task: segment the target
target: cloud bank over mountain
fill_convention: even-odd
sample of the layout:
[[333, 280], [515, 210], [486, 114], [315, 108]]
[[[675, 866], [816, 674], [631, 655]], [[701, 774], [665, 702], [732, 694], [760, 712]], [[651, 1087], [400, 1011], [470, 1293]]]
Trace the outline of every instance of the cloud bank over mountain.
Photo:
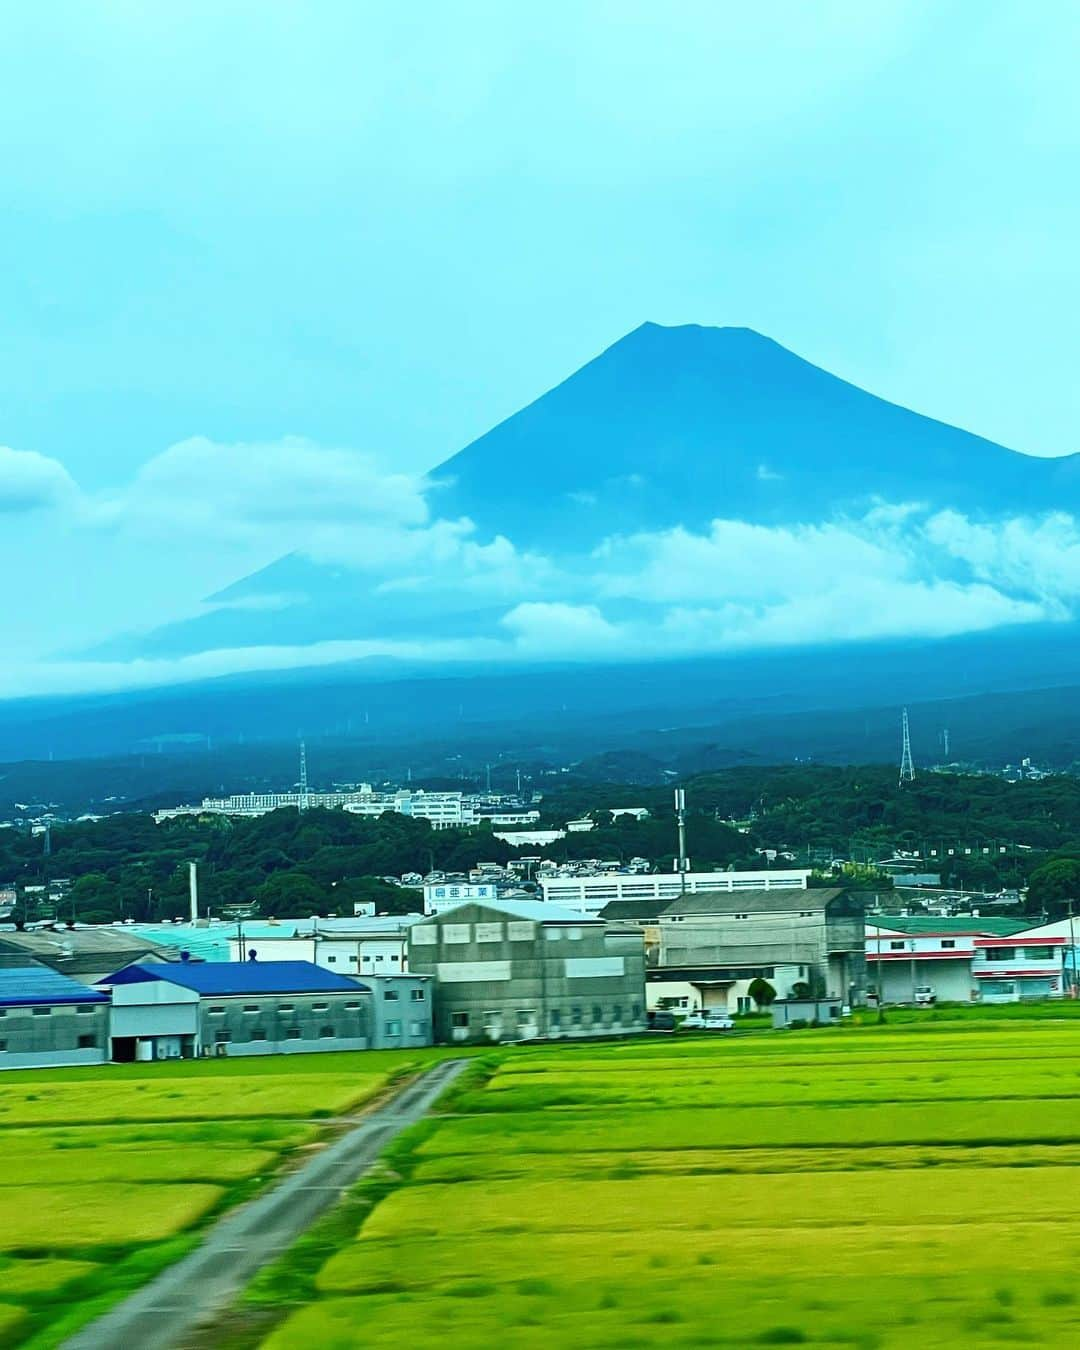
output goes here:
[[[229, 444], [193, 436], [151, 457], [125, 482], [83, 491], [59, 461], [26, 450], [0, 449], [0, 501], [10, 542], [37, 561], [35, 584], [11, 596], [9, 649], [19, 653], [0, 678], [0, 694], [115, 688], [377, 657], [433, 667], [458, 662], [629, 661], [902, 638], [940, 638], [1022, 625], [1072, 622], [1080, 602], [1080, 496], [1076, 458], [1036, 460], [885, 403], [746, 330], [644, 326], [426, 476], [398, 472], [370, 452], [298, 439]], [[46, 651], [32, 642], [36, 606], [50, 604], [61, 640]]]
[[[1071, 620], [1080, 601], [1080, 522], [1066, 511], [981, 522], [957, 511], [932, 511], [917, 503], [880, 503], [862, 515], [776, 526], [715, 518], [705, 531], [679, 527], [608, 536], [580, 554], [555, 556], [518, 548], [506, 536], [484, 537], [470, 520], [439, 518], [440, 491], [424, 480], [380, 470], [372, 456], [293, 440], [270, 445], [218, 446], [201, 438], [176, 445], [150, 461], [132, 481], [104, 495], [82, 494], [56, 461], [10, 451], [0, 455], [0, 496], [11, 518], [34, 516], [33, 530], [64, 540], [67, 564], [77, 570], [108, 558], [134, 594], [151, 591], [157, 621], [184, 620], [218, 610], [262, 614], [265, 640], [112, 661], [33, 652], [7, 669], [0, 690], [6, 694], [140, 686], [247, 671], [319, 665], [377, 655], [418, 662], [574, 660], [612, 661], [911, 636], [943, 637], [1017, 624]], [[271, 636], [282, 612], [303, 613], [317, 599], [302, 589], [198, 597], [200, 578], [248, 564], [256, 566], [284, 552], [313, 565], [321, 579], [411, 612], [411, 634], [336, 635], [275, 644]], [[484, 602], [478, 615], [466, 610], [456, 632], [432, 634], [433, 619], [448, 600]], [[100, 638], [129, 624], [117, 613], [111, 592], [95, 621]], [[75, 613], [58, 615], [66, 632], [78, 625]], [[83, 592], [78, 603], [94, 612], [94, 595]]]

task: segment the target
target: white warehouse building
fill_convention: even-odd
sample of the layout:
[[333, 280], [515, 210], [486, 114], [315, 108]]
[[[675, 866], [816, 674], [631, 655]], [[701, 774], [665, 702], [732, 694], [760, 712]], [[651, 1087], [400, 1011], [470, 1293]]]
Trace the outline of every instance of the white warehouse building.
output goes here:
[[608, 874], [598, 876], [541, 878], [539, 882], [544, 902], [594, 915], [613, 901], [676, 901], [681, 895], [708, 892], [722, 893], [806, 889], [810, 870], [782, 870], [668, 873], [638, 875]]

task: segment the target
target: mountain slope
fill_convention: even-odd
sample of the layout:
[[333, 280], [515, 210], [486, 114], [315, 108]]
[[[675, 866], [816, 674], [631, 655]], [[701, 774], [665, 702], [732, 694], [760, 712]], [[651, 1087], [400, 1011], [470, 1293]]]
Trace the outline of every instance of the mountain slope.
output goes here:
[[646, 322], [549, 392], [447, 460], [432, 476], [447, 485], [436, 499], [440, 515], [468, 515], [485, 531], [502, 531], [519, 544], [576, 547], [608, 533], [703, 525], [716, 516], [772, 523], [811, 520], [879, 497], [891, 502], [920, 501], [978, 512], [1041, 510], [1074, 503], [1080, 495], [1080, 455], [1052, 461], [1030, 457], [887, 402], [827, 373], [748, 328], [666, 327]]

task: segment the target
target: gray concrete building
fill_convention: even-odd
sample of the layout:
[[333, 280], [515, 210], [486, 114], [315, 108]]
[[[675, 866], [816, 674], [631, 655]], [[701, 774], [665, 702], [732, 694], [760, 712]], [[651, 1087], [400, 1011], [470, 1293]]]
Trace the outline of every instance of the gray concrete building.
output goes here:
[[[836, 997], [847, 1003], [864, 1001], [866, 982], [864, 911], [858, 897], [842, 889], [790, 888], [751, 893], [700, 892], [675, 899], [658, 912], [654, 903], [644, 904], [636, 922], [645, 936], [648, 960], [649, 1007], [688, 1011], [703, 1008], [721, 1008], [734, 1013], [753, 1009], [749, 988], [755, 978], [765, 978], [783, 998], [806, 987], [811, 995]], [[619, 906], [617, 917], [623, 922], [630, 921], [626, 901]], [[613, 909], [601, 911], [601, 918], [616, 917]]]
[[409, 932], [409, 971], [430, 974], [435, 980], [435, 1038], [440, 1043], [516, 1041], [627, 1034], [645, 1030], [644, 949], [641, 931], [605, 923], [540, 901], [507, 901], [468, 903], [414, 925]]
[[364, 982], [331, 972], [305, 961], [148, 963], [130, 965], [104, 981], [112, 994], [111, 1057], [116, 1061], [354, 1050], [431, 1044], [431, 1001], [426, 980], [399, 976]]
[[43, 966], [9, 967], [0, 968], [0, 1069], [51, 1067], [104, 1063], [108, 1056], [109, 1034], [109, 1001], [107, 996]]

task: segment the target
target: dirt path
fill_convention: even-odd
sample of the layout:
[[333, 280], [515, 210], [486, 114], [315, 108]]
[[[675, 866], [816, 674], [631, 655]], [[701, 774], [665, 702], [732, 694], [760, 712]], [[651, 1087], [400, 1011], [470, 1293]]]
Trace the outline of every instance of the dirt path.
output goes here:
[[66, 1342], [62, 1350], [114, 1350], [123, 1346], [142, 1350], [182, 1350], [195, 1328], [233, 1300], [263, 1266], [279, 1256], [340, 1198], [397, 1134], [423, 1117], [440, 1094], [467, 1067], [466, 1059], [439, 1063], [359, 1124], [256, 1199], [228, 1213], [208, 1231], [200, 1246]]

